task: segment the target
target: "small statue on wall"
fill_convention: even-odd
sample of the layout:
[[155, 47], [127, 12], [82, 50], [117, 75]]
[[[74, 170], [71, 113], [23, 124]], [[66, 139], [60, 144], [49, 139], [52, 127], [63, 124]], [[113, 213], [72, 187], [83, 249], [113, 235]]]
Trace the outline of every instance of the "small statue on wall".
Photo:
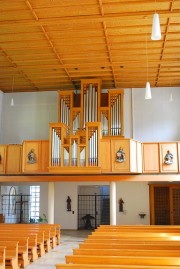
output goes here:
[[125, 152], [124, 152], [122, 147], [120, 147], [116, 154], [116, 161], [118, 162], [122, 162], [120, 163], [125, 162], [126, 158], [125, 156]]
[[120, 198], [119, 201], [119, 212], [123, 212], [124, 211], [123, 206], [124, 202], [122, 198]]
[[34, 152], [34, 149], [31, 149], [28, 154], [28, 163], [32, 164], [36, 163], [37, 159], [36, 161], [36, 156]]
[[69, 195], [66, 202], [67, 202], [67, 211], [71, 211], [71, 200]]
[[173, 154], [168, 150], [165, 156], [165, 160], [164, 163], [170, 165], [168, 164], [173, 164]]

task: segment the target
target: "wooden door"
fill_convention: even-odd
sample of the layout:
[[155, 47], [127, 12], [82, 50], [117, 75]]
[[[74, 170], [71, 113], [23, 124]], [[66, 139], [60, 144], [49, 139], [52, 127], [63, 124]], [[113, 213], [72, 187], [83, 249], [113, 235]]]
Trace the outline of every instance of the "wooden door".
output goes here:
[[172, 217], [171, 224], [176, 225], [180, 225], [180, 186], [179, 188], [175, 187], [173, 187], [171, 191], [171, 196], [172, 202], [170, 203], [172, 203], [171, 207]]
[[150, 223], [153, 225], [180, 225], [180, 186], [174, 185], [167, 185], [169, 184], [164, 185], [160, 184], [162, 185], [150, 185], [150, 214], [151, 218], [150, 219]]
[[169, 225], [170, 223], [170, 197], [169, 188], [168, 186], [166, 187], [154, 187], [154, 220], [156, 225]]

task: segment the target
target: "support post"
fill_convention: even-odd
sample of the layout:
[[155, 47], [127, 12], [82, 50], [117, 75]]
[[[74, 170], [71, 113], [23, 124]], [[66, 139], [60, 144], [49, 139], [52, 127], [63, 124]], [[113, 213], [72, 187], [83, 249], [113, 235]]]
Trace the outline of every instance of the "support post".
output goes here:
[[116, 181], [115, 183], [114, 181], [110, 183], [110, 225], [116, 225], [116, 214], [117, 210], [116, 209], [117, 205], [116, 200]]
[[48, 185], [48, 223], [50, 224], [54, 224], [54, 182], [49, 182]]

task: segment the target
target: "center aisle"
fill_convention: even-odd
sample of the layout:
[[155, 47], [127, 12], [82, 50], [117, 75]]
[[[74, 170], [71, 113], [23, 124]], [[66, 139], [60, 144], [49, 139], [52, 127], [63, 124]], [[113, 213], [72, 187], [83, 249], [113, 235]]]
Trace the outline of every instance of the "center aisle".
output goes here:
[[58, 263], [61, 264], [65, 263], [65, 256], [70, 254], [71, 256], [72, 252], [72, 249], [77, 248], [78, 248], [79, 244], [79, 243], [83, 242], [92, 231], [88, 230], [81, 230], [77, 231], [67, 230], [61, 230], [61, 242], [59, 246], [57, 246], [42, 257], [40, 258], [36, 261], [25, 267], [25, 269], [55, 269], [55, 265]]

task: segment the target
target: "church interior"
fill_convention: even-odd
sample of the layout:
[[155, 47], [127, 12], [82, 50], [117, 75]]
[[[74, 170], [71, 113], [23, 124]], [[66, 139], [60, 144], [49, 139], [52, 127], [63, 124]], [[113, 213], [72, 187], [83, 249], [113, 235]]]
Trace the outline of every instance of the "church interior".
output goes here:
[[[0, 38], [0, 227], [19, 224], [33, 225], [58, 224], [62, 233], [62, 241], [66, 246], [72, 231], [79, 236], [80, 244], [87, 236], [87, 244], [110, 232], [111, 236], [126, 237], [121, 233], [130, 234], [129, 227], [140, 237], [147, 237], [146, 242], [150, 242], [150, 229], [154, 227], [152, 238], [156, 232], [169, 233], [173, 236], [179, 236], [180, 214], [180, 124], [179, 118], [180, 96], [180, 62], [179, 58], [180, 46], [180, 0], [130, 1], [119, 0], [79, 0], [75, 1], [43, 0], [1, 0]], [[180, 263], [177, 258], [170, 256], [171, 248], [168, 244], [169, 259], [161, 263], [160, 259], [152, 264], [147, 261], [141, 263], [135, 256], [124, 263], [118, 259], [118, 249], [116, 259], [100, 258], [104, 263], [99, 262], [96, 249], [96, 260], [93, 261], [92, 249], [84, 253], [74, 251], [72, 256], [67, 256], [64, 267], [55, 262], [53, 266], [48, 265], [42, 269], [89, 268], [129, 268], [133, 269], [135, 264], [141, 269], [171, 268], [176, 265], [180, 269]], [[33, 269], [34, 262], [30, 265], [24, 261], [11, 263], [11, 269], [26, 268]], [[61, 250], [49, 250], [46, 245], [44, 252], [38, 252], [39, 258]], [[49, 248], [55, 248], [54, 240], [58, 242], [58, 234], [55, 239], [49, 239]], [[81, 257], [76, 261], [76, 255], [87, 255], [86, 260]], [[146, 227], [146, 231], [139, 231], [136, 227]], [[4, 261], [2, 269], [8, 268]], [[104, 256], [108, 256], [107, 251], [103, 250]], [[31, 262], [35, 260], [32, 253]], [[120, 227], [122, 231], [114, 229]]]

